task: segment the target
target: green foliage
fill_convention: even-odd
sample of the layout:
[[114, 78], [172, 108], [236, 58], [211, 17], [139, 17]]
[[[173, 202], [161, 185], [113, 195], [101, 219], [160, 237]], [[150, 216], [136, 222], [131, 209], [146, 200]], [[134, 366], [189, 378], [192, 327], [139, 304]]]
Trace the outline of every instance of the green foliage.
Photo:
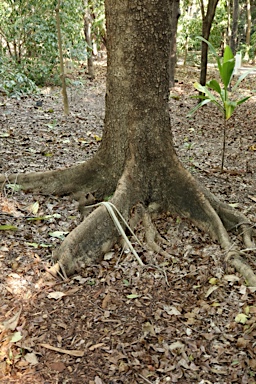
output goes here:
[[[56, 1], [47, 0], [40, 2], [37, 0], [24, 0], [20, 1], [8, 0], [2, 0], [0, 3], [0, 32], [1, 38], [0, 42], [1, 74], [1, 89], [5, 91], [8, 95], [30, 92], [33, 83], [40, 86], [51, 84], [56, 84], [59, 78], [59, 63], [58, 46], [56, 26], [56, 12], [55, 14]], [[83, 27], [84, 5], [83, 1], [79, 0], [62, 0], [60, 12], [62, 41], [64, 58], [75, 60], [86, 60], [87, 56]], [[93, 27], [99, 35], [104, 28], [104, 0], [92, 0], [95, 24]], [[11, 63], [11, 69], [5, 73], [6, 67], [1, 63], [3, 61]], [[13, 82], [17, 83], [17, 90]]]
[[208, 45], [211, 52], [215, 58], [218, 66], [219, 75], [221, 79], [222, 84], [215, 79], [211, 80], [204, 86], [197, 82], [193, 85], [200, 93], [195, 97], [203, 100], [193, 108], [190, 113], [189, 116], [196, 112], [199, 108], [208, 103], [211, 102], [217, 106], [223, 115], [224, 121], [223, 142], [222, 157], [221, 170], [223, 170], [224, 164], [226, 133], [226, 122], [232, 115], [235, 109], [249, 99], [251, 96], [236, 99], [230, 98], [230, 94], [238, 88], [241, 82], [250, 72], [246, 72], [240, 76], [231, 91], [230, 85], [235, 65], [235, 59], [229, 46], [225, 47], [223, 59], [220, 58], [211, 43], [201, 37], [197, 37]]
[[18, 65], [12, 60], [0, 59], [0, 92], [8, 96], [8, 97], [21, 98], [23, 95], [28, 94], [37, 93], [38, 89], [35, 83], [24, 74], [19, 65]]
[[[210, 50], [215, 57], [218, 68], [219, 73], [223, 86], [215, 79], [211, 80], [204, 86], [203, 86], [197, 82], [193, 85], [197, 90], [202, 93], [197, 96], [195, 96], [203, 100], [189, 113], [192, 114], [202, 106], [210, 102], [214, 103], [219, 109], [222, 113], [225, 120], [228, 120], [232, 115], [234, 111], [237, 106], [243, 103], [250, 98], [250, 96], [235, 100], [230, 98], [230, 94], [237, 89], [242, 80], [247, 76], [249, 72], [246, 72], [240, 76], [233, 88], [229, 92], [229, 86], [232, 78], [235, 65], [235, 59], [231, 50], [229, 46], [225, 47], [223, 59], [220, 58], [211, 43], [201, 37], [197, 38], [201, 40], [208, 44]], [[211, 91], [215, 91], [217, 93], [217, 97], [214, 96], [216, 95]]]
[[[177, 44], [178, 54], [183, 56], [187, 46], [188, 50], [188, 62], [195, 64], [200, 64], [200, 59], [201, 47], [200, 43], [195, 37], [202, 34], [202, 18], [201, 13], [200, 6], [199, 2], [193, 2], [185, 0], [181, 0], [181, 15], [178, 23]], [[220, 1], [217, 6], [215, 15], [211, 30], [210, 41], [217, 47], [221, 48], [223, 40], [223, 37], [226, 31], [227, 25], [227, 12], [225, 7], [226, 3], [225, 1]], [[209, 59], [212, 59], [211, 54]]]

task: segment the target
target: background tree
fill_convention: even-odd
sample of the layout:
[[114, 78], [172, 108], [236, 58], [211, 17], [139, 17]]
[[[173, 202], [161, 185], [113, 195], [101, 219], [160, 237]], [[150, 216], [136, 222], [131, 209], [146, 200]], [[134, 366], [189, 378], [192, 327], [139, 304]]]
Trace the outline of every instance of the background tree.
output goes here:
[[[210, 33], [215, 13], [216, 8], [219, 0], [209, 0], [207, 5], [207, 9], [205, 10], [204, 0], [200, 0], [201, 11], [202, 19], [202, 36], [205, 40], [209, 40]], [[201, 62], [200, 79], [200, 83], [201, 85], [205, 85], [206, 83], [207, 69], [207, 63], [208, 47], [206, 43], [202, 41], [201, 50]]]
[[178, 20], [180, 15], [180, 11], [179, 6], [180, 0], [173, 0], [172, 6], [171, 21], [171, 34], [170, 55], [170, 74], [169, 72], [170, 80], [170, 87], [173, 87], [175, 83], [175, 70], [177, 58], [177, 41], [176, 43], [177, 37], [177, 32]]
[[85, 39], [87, 46], [86, 45], [87, 53], [87, 59], [88, 73], [90, 77], [90, 78], [94, 79], [95, 75], [94, 73], [93, 56], [93, 51], [92, 34], [92, 30], [91, 32], [92, 26], [92, 18], [90, 8], [88, 1], [89, 0], [84, 0], [85, 11], [84, 12], [84, 29]]
[[233, 4], [232, 21], [232, 27], [230, 41], [230, 47], [234, 55], [236, 54], [237, 42], [238, 23], [239, 13], [239, 0], [233, 0]]
[[[106, 0], [107, 41], [108, 57], [105, 124], [101, 145], [94, 158], [76, 166], [61, 170], [9, 176], [9, 181], [14, 180], [26, 190], [36, 190], [44, 193], [67, 194], [75, 194], [85, 205], [93, 193], [95, 199], [101, 202], [106, 197], [126, 219], [131, 218], [131, 228], [142, 220], [145, 227], [147, 244], [154, 250], [165, 252], [155, 243], [156, 230], [151, 220], [152, 215], [168, 211], [179, 214], [191, 220], [202, 229], [207, 231], [220, 242], [221, 246], [225, 249], [226, 261], [242, 273], [250, 285], [256, 286], [256, 279], [251, 269], [245, 265], [230, 240], [226, 230], [241, 227], [243, 239], [247, 247], [252, 247], [251, 228], [245, 217], [237, 212], [228, 205], [221, 202], [198, 183], [182, 165], [176, 156], [171, 133], [168, 99], [169, 91], [169, 73], [170, 19], [165, 14], [171, 14], [172, 0], [156, 0], [149, 2], [145, 0], [124, 1]], [[119, 238], [119, 233], [104, 204], [98, 204], [95, 208], [66, 238], [53, 257], [57, 262], [55, 269], [61, 268], [69, 274], [86, 265], [95, 264], [113, 245]], [[5, 176], [1, 175], [0, 182], [5, 183]]]
[[249, 59], [250, 43], [251, 39], [251, 2], [250, 0], [246, 0], [246, 15], [247, 19], [246, 32], [246, 48], [245, 55], [244, 59], [246, 60], [250, 60]]

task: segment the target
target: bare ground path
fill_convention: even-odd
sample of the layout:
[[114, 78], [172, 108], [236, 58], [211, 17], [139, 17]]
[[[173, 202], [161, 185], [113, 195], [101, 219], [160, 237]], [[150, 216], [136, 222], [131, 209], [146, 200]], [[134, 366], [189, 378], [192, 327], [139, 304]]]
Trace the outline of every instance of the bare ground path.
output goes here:
[[[98, 67], [96, 82], [75, 83], [69, 91], [71, 110], [69, 118], [63, 118], [59, 90], [45, 90], [44, 94], [19, 100], [0, 100], [0, 173], [6, 173], [7, 183], [0, 196], [0, 225], [14, 226], [13, 230], [0, 230], [0, 383], [16, 383], [131, 384], [198, 383], [256, 383], [256, 292], [245, 285], [241, 277], [222, 263], [221, 249], [209, 237], [178, 217], [158, 217], [155, 222], [160, 233], [168, 241], [164, 246], [172, 258], [154, 254], [135, 243], [135, 248], [148, 267], [141, 269], [130, 253], [117, 247], [107, 254], [102, 262], [65, 281], [58, 280], [46, 282], [41, 280], [46, 268], [50, 266], [51, 249], [61, 242], [61, 238], [76, 226], [80, 219], [75, 202], [70, 199], [24, 194], [8, 183], [8, 173], [48, 169], [74, 164], [92, 156], [100, 141], [104, 116], [104, 68]], [[194, 72], [179, 69], [177, 86], [171, 91], [170, 110], [176, 148], [185, 165], [215, 194], [242, 212], [256, 225], [256, 96], [252, 98], [238, 110], [230, 124], [227, 141], [226, 172], [221, 174], [218, 169], [220, 164], [222, 139], [221, 119], [214, 107], [207, 106], [191, 119], [185, 118], [194, 102], [191, 98]], [[256, 272], [255, 251], [244, 250], [247, 259]], [[250, 86], [255, 89], [255, 77], [244, 81], [244, 94]], [[140, 227], [136, 233], [140, 238]], [[42, 106], [37, 105], [40, 99]]]

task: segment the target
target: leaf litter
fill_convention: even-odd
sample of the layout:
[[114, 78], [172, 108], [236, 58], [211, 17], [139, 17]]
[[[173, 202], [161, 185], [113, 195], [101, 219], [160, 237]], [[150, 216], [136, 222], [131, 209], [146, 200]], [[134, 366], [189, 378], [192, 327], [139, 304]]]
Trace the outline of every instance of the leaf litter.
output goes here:
[[[60, 198], [23, 193], [16, 184], [8, 185], [8, 173], [58, 168], [81, 162], [91, 157], [98, 147], [102, 133], [104, 113], [105, 68], [98, 66], [95, 83], [88, 81], [83, 89], [74, 86], [69, 90], [71, 115], [63, 118], [60, 93], [53, 89], [42, 94], [43, 106], [35, 109], [36, 96], [18, 100], [5, 99], [0, 111], [2, 127], [0, 144], [1, 158], [0, 162], [1, 172], [7, 174], [7, 184], [0, 196], [0, 226], [8, 226], [0, 232], [0, 264], [1, 268], [0, 291], [0, 383], [60, 383], [119, 384], [202, 383], [218, 384], [241, 383], [252, 384], [256, 382], [256, 290], [245, 286], [244, 282], [232, 268], [226, 268], [220, 247], [206, 235], [185, 220], [167, 215], [156, 218], [155, 223], [162, 237], [167, 240], [163, 247], [172, 257], [155, 254], [133, 243], [134, 247], [148, 268], [143, 268], [135, 261], [133, 255], [116, 247], [97, 265], [91, 266], [67, 280], [46, 281], [41, 278], [51, 265], [51, 251], [80, 221], [76, 203], [67, 197]], [[256, 138], [255, 123], [256, 119], [255, 96], [237, 110], [230, 122], [227, 139], [226, 172], [220, 173], [222, 121], [218, 111], [212, 106], [207, 106], [190, 119], [185, 118], [195, 102], [191, 98], [195, 74], [189, 68], [177, 70], [178, 81], [170, 96], [170, 111], [175, 147], [185, 166], [216, 195], [246, 214], [255, 227], [256, 155], [255, 150]], [[255, 250], [245, 250], [245, 255], [256, 270]], [[255, 78], [244, 81], [245, 93], [249, 86], [255, 88]], [[143, 229], [138, 226], [136, 234], [143, 244]]]

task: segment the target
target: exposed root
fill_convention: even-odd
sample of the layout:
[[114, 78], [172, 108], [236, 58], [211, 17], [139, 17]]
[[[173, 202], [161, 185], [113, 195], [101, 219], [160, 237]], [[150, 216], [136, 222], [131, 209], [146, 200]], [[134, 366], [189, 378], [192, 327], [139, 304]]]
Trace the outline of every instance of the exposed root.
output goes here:
[[256, 287], [256, 277], [253, 271], [249, 265], [240, 257], [238, 252], [232, 251], [228, 251], [226, 259], [230, 265], [234, 267], [245, 279], [248, 286], [252, 287]]
[[[109, 251], [114, 244], [118, 241], [119, 233], [104, 205], [100, 205], [79, 225], [67, 236], [59, 248], [54, 252], [53, 257], [55, 261], [61, 263], [67, 275], [73, 274], [74, 272], [79, 270], [83, 267], [96, 263], [101, 259], [103, 255]], [[134, 202], [131, 196], [131, 192], [133, 189], [133, 184], [130, 177], [127, 177], [127, 171], [125, 171], [119, 182], [115, 193], [111, 201], [121, 213], [123, 217], [127, 220], [131, 209]]]
[[242, 234], [244, 243], [246, 247], [251, 248], [255, 245], [252, 239], [253, 228], [250, 223], [245, 216], [241, 213], [236, 211], [231, 207], [229, 205], [222, 202], [215, 196], [211, 192], [206, 189], [203, 189], [204, 194], [209, 201], [216, 212], [219, 216], [223, 223], [227, 231], [236, 230], [241, 229]]
[[145, 209], [142, 220], [143, 220], [143, 224], [145, 229], [145, 237], [146, 243], [151, 250], [167, 258], [171, 258], [171, 255], [163, 249], [157, 244], [156, 239], [159, 241], [165, 242], [165, 239], [162, 238], [157, 231], [154, 225], [148, 212]]
[[98, 197], [102, 198], [105, 194], [106, 195], [116, 187], [117, 179], [110, 172], [109, 167], [105, 166], [100, 157], [96, 154], [94, 158], [80, 164], [67, 168], [49, 171], [7, 175], [0, 174], [0, 185], [4, 186], [6, 183], [13, 182], [19, 185], [23, 191], [35, 191], [47, 195], [53, 194], [61, 196], [83, 191], [85, 193], [100, 190], [102, 195]]

